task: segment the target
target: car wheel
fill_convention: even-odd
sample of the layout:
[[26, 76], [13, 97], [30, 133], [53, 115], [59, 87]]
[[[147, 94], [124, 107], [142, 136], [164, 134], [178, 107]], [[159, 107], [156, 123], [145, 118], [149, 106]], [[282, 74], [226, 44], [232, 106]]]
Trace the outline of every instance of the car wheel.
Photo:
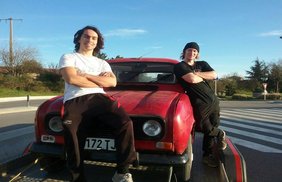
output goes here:
[[174, 167], [174, 172], [179, 182], [180, 181], [188, 181], [190, 179], [191, 175], [192, 163], [193, 159], [192, 144], [192, 136], [191, 134], [188, 143], [188, 145], [186, 151], [185, 151], [188, 156], [188, 161], [184, 164], [180, 166]]
[[54, 157], [51, 157], [47, 156], [49, 157], [44, 156], [44, 157], [39, 158], [39, 161], [38, 162], [40, 166], [40, 168], [44, 170], [49, 173], [56, 172], [63, 169], [64, 168], [66, 163], [65, 160], [58, 158]]

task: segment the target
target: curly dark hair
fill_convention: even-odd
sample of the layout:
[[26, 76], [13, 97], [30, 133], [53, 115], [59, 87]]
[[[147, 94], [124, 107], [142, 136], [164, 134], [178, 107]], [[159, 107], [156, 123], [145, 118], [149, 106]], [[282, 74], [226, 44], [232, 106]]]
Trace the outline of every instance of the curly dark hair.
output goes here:
[[88, 29], [92, 30], [98, 34], [98, 39], [97, 44], [92, 54], [93, 56], [101, 52], [99, 51], [104, 48], [104, 40], [103, 36], [99, 30], [99, 29], [93, 26], [89, 26], [89, 25], [77, 31], [74, 35], [73, 43], [75, 44], [75, 52], [79, 51], [80, 45], [79, 41], [84, 31]]

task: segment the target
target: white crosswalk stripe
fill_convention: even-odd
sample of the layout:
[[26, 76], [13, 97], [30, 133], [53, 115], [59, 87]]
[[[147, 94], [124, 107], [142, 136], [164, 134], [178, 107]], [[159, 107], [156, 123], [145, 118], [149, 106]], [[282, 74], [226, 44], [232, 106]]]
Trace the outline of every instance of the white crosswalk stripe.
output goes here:
[[268, 147], [268, 146], [252, 142], [240, 139], [233, 137], [229, 137], [232, 141], [234, 143], [237, 145], [239, 145], [249, 148], [263, 152], [270, 153], [282, 153], [282, 150], [277, 149], [272, 147]]
[[237, 145], [243, 146], [251, 149], [263, 152], [274, 153], [282, 153], [282, 109], [276, 108], [259, 108], [257, 109], [222, 109], [221, 114], [221, 124], [220, 128], [226, 131], [228, 137]]

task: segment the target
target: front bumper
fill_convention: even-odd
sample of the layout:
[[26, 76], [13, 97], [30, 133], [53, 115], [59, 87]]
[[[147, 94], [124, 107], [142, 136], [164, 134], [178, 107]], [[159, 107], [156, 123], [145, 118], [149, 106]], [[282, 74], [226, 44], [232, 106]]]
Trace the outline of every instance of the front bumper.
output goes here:
[[[139, 160], [138, 163], [142, 165], [163, 165], [174, 166], [186, 164], [189, 159], [187, 154], [185, 153], [182, 155], [171, 154], [157, 153], [150, 153], [138, 152], [139, 156]], [[64, 148], [62, 145], [58, 145], [45, 143], [33, 143], [30, 149], [30, 152], [36, 155], [45, 156], [55, 157], [65, 159]], [[105, 162], [111, 162], [115, 163], [116, 161], [116, 152], [98, 151], [88, 151], [86, 150], [85, 160], [89, 160]]]

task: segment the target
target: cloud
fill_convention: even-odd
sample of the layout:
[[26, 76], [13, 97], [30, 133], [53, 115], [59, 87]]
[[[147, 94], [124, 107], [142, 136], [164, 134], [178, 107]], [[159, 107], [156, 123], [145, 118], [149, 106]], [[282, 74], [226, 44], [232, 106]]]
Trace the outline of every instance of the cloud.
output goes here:
[[142, 29], [118, 29], [110, 31], [104, 35], [107, 36], [114, 36], [123, 37], [127, 37], [131, 36], [129, 37], [140, 35], [147, 33], [147, 31]]
[[261, 33], [258, 35], [264, 37], [271, 36], [282, 36], [282, 30], [274, 30], [272, 31]]

